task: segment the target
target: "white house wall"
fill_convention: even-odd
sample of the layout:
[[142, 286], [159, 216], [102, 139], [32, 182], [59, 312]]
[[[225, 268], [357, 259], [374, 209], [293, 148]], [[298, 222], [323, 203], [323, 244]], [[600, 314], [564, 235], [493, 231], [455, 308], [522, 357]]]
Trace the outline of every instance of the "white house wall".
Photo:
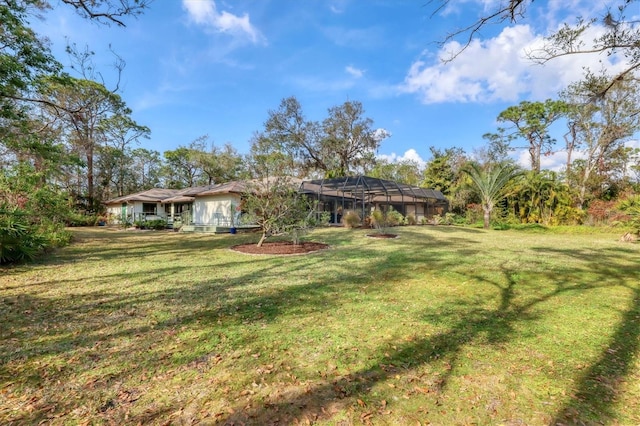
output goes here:
[[222, 194], [218, 195], [197, 197], [193, 204], [193, 219], [195, 225], [224, 226], [231, 226], [232, 204], [233, 206], [233, 213], [235, 213], [235, 207], [239, 205], [241, 196], [232, 194]]
[[[143, 217], [143, 202], [139, 201], [131, 202], [126, 204], [126, 215], [129, 220], [134, 221]], [[121, 223], [122, 219], [122, 202], [117, 204], [106, 205], [107, 211], [113, 223]], [[166, 218], [164, 205], [160, 203], [155, 203], [156, 207], [156, 215], [148, 214], [145, 216], [156, 216], [160, 218]], [[145, 204], [151, 204], [150, 202]]]

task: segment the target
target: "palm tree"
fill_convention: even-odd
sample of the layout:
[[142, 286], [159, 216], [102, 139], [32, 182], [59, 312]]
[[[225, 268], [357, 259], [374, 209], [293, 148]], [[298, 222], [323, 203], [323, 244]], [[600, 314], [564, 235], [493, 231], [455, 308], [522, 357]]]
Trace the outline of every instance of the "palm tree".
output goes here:
[[504, 194], [507, 185], [510, 181], [521, 173], [518, 167], [510, 163], [499, 163], [483, 169], [479, 164], [471, 161], [463, 170], [470, 178], [478, 189], [484, 214], [484, 229], [488, 229], [490, 224], [490, 219], [491, 213], [495, 205]]

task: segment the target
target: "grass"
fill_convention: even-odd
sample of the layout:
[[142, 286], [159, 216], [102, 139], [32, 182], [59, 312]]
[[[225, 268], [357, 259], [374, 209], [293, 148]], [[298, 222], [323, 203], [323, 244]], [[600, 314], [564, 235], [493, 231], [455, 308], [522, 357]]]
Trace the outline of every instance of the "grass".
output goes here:
[[73, 230], [77, 242], [34, 264], [0, 270], [0, 424], [296, 424], [622, 424], [640, 424], [640, 276], [638, 270], [640, 245], [617, 242], [619, 234], [542, 233], [428, 226], [395, 228], [401, 238], [390, 240], [367, 239], [363, 230], [319, 229], [309, 238], [331, 244], [332, 249], [305, 256], [283, 257], [248, 256], [230, 251], [229, 246], [256, 238], [251, 235], [192, 235], [158, 232], [126, 232], [100, 228]]

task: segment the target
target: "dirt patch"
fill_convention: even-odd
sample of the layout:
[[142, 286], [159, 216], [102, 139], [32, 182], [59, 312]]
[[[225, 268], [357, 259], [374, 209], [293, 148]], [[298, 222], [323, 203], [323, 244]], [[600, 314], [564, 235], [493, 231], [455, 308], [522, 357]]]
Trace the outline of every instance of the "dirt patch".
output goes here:
[[372, 238], [391, 239], [396, 238], [399, 236], [397, 234], [383, 233], [376, 233], [374, 234], [368, 234], [365, 236]]
[[255, 243], [238, 245], [230, 247], [232, 250], [248, 254], [284, 255], [293, 255], [306, 254], [329, 248], [327, 244], [315, 242], [302, 242], [296, 245], [291, 242], [285, 241], [281, 241], [277, 242], [266, 242], [259, 248]]

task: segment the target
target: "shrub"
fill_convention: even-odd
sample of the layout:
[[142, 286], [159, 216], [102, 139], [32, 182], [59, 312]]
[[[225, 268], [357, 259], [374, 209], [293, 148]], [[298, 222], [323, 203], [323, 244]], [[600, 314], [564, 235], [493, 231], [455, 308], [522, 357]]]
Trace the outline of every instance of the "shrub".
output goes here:
[[431, 221], [432, 224], [437, 226], [438, 225], [444, 224], [444, 218], [441, 216], [437, 214], [432, 216]]
[[379, 210], [374, 210], [371, 216], [371, 220], [372, 224], [379, 232], [384, 233], [386, 232], [386, 228], [389, 226], [387, 220], [387, 215], [383, 211]]
[[47, 238], [37, 232], [37, 227], [28, 225], [20, 215], [16, 211], [8, 213], [6, 212], [0, 214], [0, 264], [11, 263], [34, 259], [37, 255], [47, 247]]
[[75, 212], [70, 212], [67, 216], [65, 220], [66, 225], [70, 227], [95, 226], [97, 220], [97, 215], [88, 215]]
[[392, 208], [391, 207], [387, 213], [386, 213], [389, 226], [396, 226], [405, 224], [405, 219], [404, 217], [401, 213], [397, 211]]
[[611, 216], [615, 214], [616, 206], [616, 202], [614, 201], [593, 200], [590, 204], [587, 211], [591, 224], [607, 224]]
[[408, 214], [406, 217], [406, 221], [407, 225], [415, 225], [418, 223], [414, 214]]
[[361, 225], [361, 219], [359, 215], [354, 211], [348, 211], [344, 217], [342, 218], [344, 225], [348, 228], [353, 228], [357, 227]]
[[615, 224], [621, 224], [633, 230], [633, 233], [640, 234], [640, 195], [635, 195], [619, 201], [616, 205], [617, 209], [624, 214]]
[[161, 230], [166, 229], [167, 225], [166, 221], [162, 219], [157, 219], [153, 220], [145, 221], [144, 225], [146, 229]]
[[483, 212], [481, 204], [468, 204], [465, 213], [465, 217], [466, 223], [471, 224], [475, 224], [475, 223], [483, 220]]
[[371, 217], [372, 223], [376, 229], [377, 229], [382, 233], [386, 233], [386, 228], [394, 226], [398, 226], [399, 224], [404, 223], [404, 218], [402, 214], [390, 208], [388, 211], [376, 210], [372, 213]]

